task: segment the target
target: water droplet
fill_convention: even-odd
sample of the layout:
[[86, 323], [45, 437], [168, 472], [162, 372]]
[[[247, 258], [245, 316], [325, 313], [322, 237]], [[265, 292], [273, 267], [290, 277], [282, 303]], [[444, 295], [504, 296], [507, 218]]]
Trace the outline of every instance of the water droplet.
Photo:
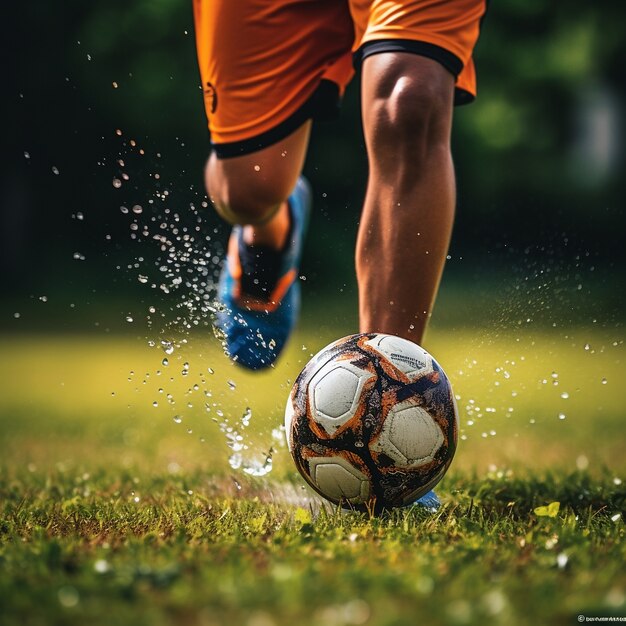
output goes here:
[[79, 252], [74, 252], [73, 255], [73, 259], [76, 260], [84, 261], [86, 257], [81, 253]]
[[81, 212], [77, 212], [75, 215], [76, 219], [80, 221], [83, 221], [84, 219], [84, 214]]
[[169, 364], [169, 360], [167, 358], [163, 358], [161, 363], [162, 363], [163, 366], [168, 366]]
[[43, 295], [39, 297], [39, 300], [45, 303], [49, 300], [48, 299], [47, 296]]
[[144, 275], [139, 274], [138, 277], [138, 281], [143, 284], [147, 283], [148, 281], [148, 277]]
[[177, 415], [173, 417], [173, 421], [177, 424], [180, 424], [182, 421], [182, 417], [178, 415]]
[[607, 384], [607, 380], [606, 378], [602, 378], [601, 382], [604, 386], [605, 385]]
[[232, 391], [236, 390], [236, 383], [232, 380], [228, 380], [227, 383], [230, 390]]
[[117, 178], [113, 178], [112, 183], [113, 187], [115, 188], [119, 188], [122, 186], [122, 182], [121, 180]]
[[614, 522], [618, 522], [619, 521], [621, 517], [621, 513], [617, 513], [611, 516], [611, 520]]
[[[242, 455], [239, 453], [234, 453], [229, 456], [228, 462], [232, 469], [238, 469], [241, 467], [242, 461]], [[240, 485], [238, 488], [241, 489]]]
[[134, 205], [132, 208], [133, 213], [137, 214], [141, 214], [143, 210], [144, 209], [140, 206], [142, 205]]
[[566, 415], [562, 412], [558, 414], [558, 419], [560, 420], [564, 420], [566, 419]]
[[132, 316], [131, 315], [127, 315], [125, 318], [127, 322], [132, 323], [134, 320]]
[[60, 173], [59, 169], [55, 166], [51, 166], [53, 167], [51, 169], [54, 175], [59, 175]]
[[168, 340], [161, 340], [161, 344], [164, 352], [168, 355], [171, 355], [174, 351], [174, 347], [172, 342]]

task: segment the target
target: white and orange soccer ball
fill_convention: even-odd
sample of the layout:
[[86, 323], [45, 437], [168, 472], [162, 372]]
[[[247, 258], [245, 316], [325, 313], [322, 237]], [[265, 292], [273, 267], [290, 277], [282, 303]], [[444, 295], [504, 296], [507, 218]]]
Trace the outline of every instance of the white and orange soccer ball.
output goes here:
[[431, 355], [418, 345], [393, 335], [371, 333], [348, 336], [329, 345], [312, 358], [295, 381], [286, 406], [285, 424], [288, 447], [299, 471], [310, 486], [325, 498], [346, 508], [375, 511], [410, 504], [432, 489], [447, 471], [456, 450], [459, 422], [457, 408], [450, 384], [443, 370]]

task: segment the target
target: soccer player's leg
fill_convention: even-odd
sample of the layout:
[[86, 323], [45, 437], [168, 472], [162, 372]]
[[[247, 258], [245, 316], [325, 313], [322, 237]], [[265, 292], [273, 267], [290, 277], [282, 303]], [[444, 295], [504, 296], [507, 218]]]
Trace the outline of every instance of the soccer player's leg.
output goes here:
[[223, 334], [226, 351], [234, 361], [253, 370], [270, 366], [279, 354], [295, 322], [299, 302], [297, 272], [310, 203], [307, 185], [299, 179], [307, 146], [311, 120], [333, 110], [352, 73], [351, 50], [354, 35], [348, 5], [331, 0], [244, 0], [193, 0], [198, 61], [213, 152], [206, 169], [207, 191], [217, 211], [235, 226], [229, 243], [227, 260], [222, 272], [218, 296], [223, 306], [216, 323]]
[[[356, 255], [361, 332], [377, 331], [396, 334], [421, 344], [441, 277], [451, 234], [455, 203], [455, 184], [450, 144], [453, 105], [471, 101], [476, 92], [472, 55], [485, 7], [485, 0], [460, 0], [456, 3], [378, 0], [367, 2], [353, 1], [358, 29], [357, 58], [363, 60], [362, 96], [364, 129], [370, 167], [370, 174], [359, 232]], [[432, 491], [417, 502], [431, 509], [438, 507], [438, 499]]]
[[240, 157], [220, 159], [214, 153], [209, 159], [205, 173], [207, 191], [218, 213], [234, 226], [229, 242], [227, 258], [221, 273], [218, 296], [222, 306], [216, 321], [217, 328], [222, 332], [225, 348], [231, 358], [242, 366], [255, 370], [271, 365], [283, 348], [296, 322], [299, 306], [298, 268], [310, 209], [310, 194], [305, 179], [299, 178], [308, 142], [310, 122], [306, 123], [288, 137], [262, 150]]
[[[361, 332], [378, 331], [397, 335], [421, 343], [443, 270], [452, 228], [455, 200], [455, 183], [450, 148], [450, 138], [455, 78], [435, 60], [401, 52], [377, 54], [365, 59], [363, 67], [363, 119], [370, 169], [368, 185], [359, 232], [356, 255], [360, 300], [359, 304]], [[436, 511], [440, 502], [432, 490], [417, 502], [424, 507]]]
[[438, 62], [426, 57], [404, 52], [388, 52], [370, 56], [364, 60], [362, 84], [363, 119], [370, 170], [367, 190], [359, 231], [356, 254], [361, 332], [383, 332], [401, 336], [421, 344], [443, 270], [451, 233], [455, 203], [455, 182], [450, 147], [450, 138], [454, 92], [454, 77]]

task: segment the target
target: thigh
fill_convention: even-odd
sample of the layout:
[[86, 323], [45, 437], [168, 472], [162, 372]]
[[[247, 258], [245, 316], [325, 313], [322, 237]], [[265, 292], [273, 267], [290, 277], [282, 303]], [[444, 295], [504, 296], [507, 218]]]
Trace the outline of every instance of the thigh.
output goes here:
[[383, 52], [409, 52], [435, 60], [456, 78], [456, 103], [460, 104], [473, 100], [476, 90], [475, 77], [472, 55], [479, 34], [481, 21], [486, 9], [486, 0], [350, 0], [356, 30], [355, 49], [355, 58], [358, 64], [369, 56]]
[[212, 143], [227, 157], [253, 152], [287, 136], [303, 123], [310, 115], [302, 110], [315, 93], [324, 78], [335, 81], [341, 90], [352, 74], [350, 58], [354, 32], [346, 0], [194, 0], [194, 12], [198, 58]]

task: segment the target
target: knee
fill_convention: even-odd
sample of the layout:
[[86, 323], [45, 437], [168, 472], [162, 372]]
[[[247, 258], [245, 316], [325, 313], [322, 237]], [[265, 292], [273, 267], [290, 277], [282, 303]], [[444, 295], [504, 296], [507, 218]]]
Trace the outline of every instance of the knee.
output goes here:
[[391, 143], [399, 143], [420, 141], [433, 143], [446, 138], [446, 128], [445, 119], [447, 112], [446, 102], [442, 94], [437, 87], [422, 80], [405, 77], [400, 77], [394, 83], [388, 97], [381, 101], [381, 108], [379, 122], [382, 135], [388, 137]]
[[251, 224], [262, 223], [270, 218], [287, 198], [291, 190], [290, 183], [270, 174], [265, 174], [251, 166], [249, 171], [232, 171], [230, 167], [224, 167], [222, 162], [211, 157], [207, 163], [205, 174], [205, 181], [209, 197], [217, 212], [225, 219], [232, 224]]
[[369, 105], [371, 113], [366, 120], [372, 145], [371, 156], [396, 166], [398, 158], [417, 167], [436, 151], [449, 152], [452, 106], [453, 82], [451, 85], [451, 76], [442, 76], [438, 73], [412, 73], [401, 71], [393, 71], [381, 74], [373, 87]]

